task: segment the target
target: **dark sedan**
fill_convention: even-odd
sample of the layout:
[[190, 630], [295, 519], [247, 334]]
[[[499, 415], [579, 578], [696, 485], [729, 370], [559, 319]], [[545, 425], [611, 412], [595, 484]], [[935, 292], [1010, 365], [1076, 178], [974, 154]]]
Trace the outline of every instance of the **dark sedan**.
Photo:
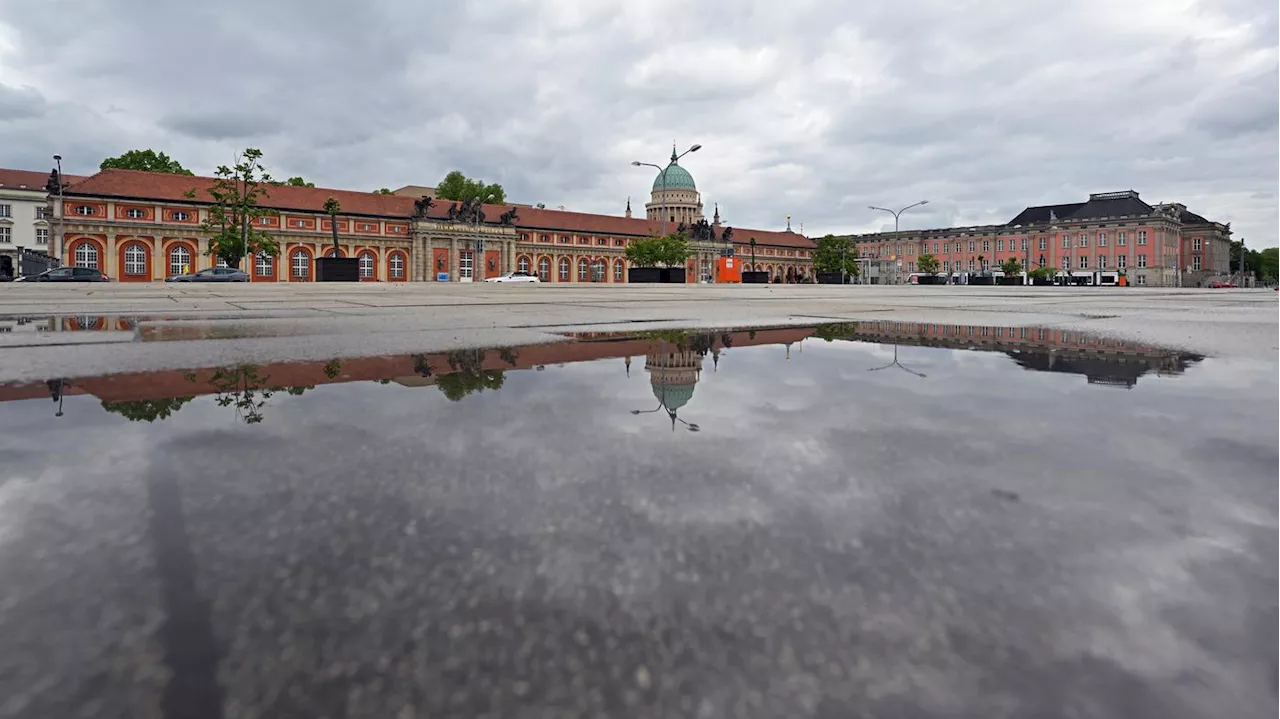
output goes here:
[[167, 278], [165, 282], [249, 282], [249, 274], [241, 269], [215, 267], [188, 274], [175, 275]]
[[79, 267], [59, 267], [39, 274], [23, 277], [18, 281], [27, 282], [106, 282], [110, 279], [107, 275], [96, 269]]

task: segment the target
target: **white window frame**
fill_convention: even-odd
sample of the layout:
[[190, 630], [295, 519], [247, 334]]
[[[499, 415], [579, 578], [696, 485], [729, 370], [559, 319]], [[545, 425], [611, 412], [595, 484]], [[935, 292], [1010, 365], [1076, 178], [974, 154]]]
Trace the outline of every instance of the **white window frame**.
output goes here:
[[295, 249], [290, 256], [290, 276], [293, 278], [310, 278], [311, 274], [310, 258], [307, 252], [301, 249]]
[[1138, 268], [1145, 268], [1148, 266], [1147, 261], [1147, 254], [1140, 254], [1136, 256], [1136, 264]]
[[99, 268], [101, 260], [97, 246], [90, 242], [82, 242], [76, 248], [73, 256], [74, 266], [79, 267], [95, 269]]
[[1147, 230], [1140, 230], [1138, 233], [1137, 245], [1142, 246], [1147, 245]]
[[146, 272], [146, 250], [140, 243], [132, 242], [125, 247], [123, 273], [130, 276], [145, 276]]
[[1202, 251], [1202, 246], [1203, 240], [1199, 237], [1195, 237], [1193, 240], [1193, 251]]
[[1041, 237], [1038, 241], [1038, 250], [1043, 251], [1047, 249], [1047, 237]]
[[83, 216], [91, 216], [96, 215], [96, 208], [91, 205], [78, 205], [76, 208], [76, 214]]
[[1088, 248], [1088, 237], [1087, 233], [1081, 232], [1078, 237], [1078, 248]]
[[529, 273], [531, 265], [528, 257], [522, 256], [517, 259], [517, 272]]
[[0, 218], [12, 218], [12, 205], [7, 203], [0, 203]]
[[1124, 231], [1118, 231], [1117, 234], [1117, 246], [1127, 246], [1127, 233]]
[[558, 275], [559, 281], [566, 282], [570, 280], [572, 270], [571, 261], [567, 258], [561, 258], [558, 263]]
[[128, 208], [125, 212], [125, 218], [137, 220], [146, 219], [146, 211], [138, 208]]
[[191, 269], [191, 262], [190, 251], [185, 245], [176, 245], [171, 247], [168, 254], [169, 270], [169, 275], [171, 276], [183, 274], [184, 268]]
[[35, 240], [37, 245], [47, 245], [49, 240], [49, 234], [50, 232], [48, 228], [39, 227], [35, 229]]
[[537, 261], [538, 272], [538, 276], [541, 281], [548, 282], [551, 280], [550, 269], [551, 262], [549, 258], [543, 257]]
[[588, 282], [590, 279], [590, 269], [589, 262], [584, 258], [580, 258], [577, 264], [577, 276], [578, 282]]
[[616, 260], [613, 264], [613, 278], [615, 282], [621, 282], [624, 280], [625, 272], [625, 267], [622, 260]]
[[1116, 257], [1116, 265], [1118, 269], [1126, 269], [1127, 265], [1127, 256], [1122, 254]]
[[390, 278], [399, 280], [405, 278], [404, 257], [399, 252], [391, 254], [389, 264]]
[[187, 221], [191, 218], [188, 212], [182, 211], [171, 211], [170, 216], [171, 220], [176, 221], [183, 222]]
[[376, 264], [376, 259], [372, 252], [368, 251], [363, 251], [357, 256], [358, 264], [358, 274], [361, 279], [372, 279], [374, 276], [374, 271]]
[[1065, 249], [1069, 249], [1071, 245], [1071, 239], [1069, 234], [1063, 233], [1061, 236], [1061, 248]]
[[474, 255], [472, 250], [461, 250], [459, 253], [459, 279], [474, 279]]
[[1089, 269], [1089, 260], [1087, 255], [1079, 255], [1077, 261], [1078, 269]]
[[1097, 247], [1107, 247], [1107, 232], [1099, 232], [1096, 239]]
[[263, 277], [273, 277], [275, 273], [274, 258], [266, 253], [260, 253], [255, 257], [254, 266], [254, 271], [256, 276]]
[[0, 226], [0, 244], [9, 244], [12, 240], [12, 232], [10, 227], [6, 226]]

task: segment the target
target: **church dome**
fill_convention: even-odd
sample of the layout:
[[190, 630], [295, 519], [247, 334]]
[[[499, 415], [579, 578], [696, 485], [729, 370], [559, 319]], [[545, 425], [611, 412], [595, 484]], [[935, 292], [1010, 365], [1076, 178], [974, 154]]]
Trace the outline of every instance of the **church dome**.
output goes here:
[[660, 384], [651, 384], [651, 388], [654, 395], [665, 408], [670, 411], [676, 411], [683, 407], [691, 400], [694, 393], [695, 383], [670, 385]]
[[653, 183], [653, 191], [662, 191], [664, 182], [662, 177], [666, 176], [665, 184], [666, 190], [678, 189], [697, 190], [692, 176], [684, 168], [672, 162], [663, 171], [659, 172]]

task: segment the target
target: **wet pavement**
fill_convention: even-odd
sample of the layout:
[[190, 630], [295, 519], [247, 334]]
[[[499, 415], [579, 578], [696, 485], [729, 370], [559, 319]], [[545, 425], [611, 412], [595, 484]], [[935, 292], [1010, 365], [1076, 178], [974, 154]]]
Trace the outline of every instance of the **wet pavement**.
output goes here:
[[[577, 333], [571, 340], [477, 350], [295, 360], [39, 379], [0, 385], [0, 717], [1128, 717], [1264, 717], [1277, 713], [1277, 367], [1274, 358], [1212, 357], [1056, 328], [862, 321], [806, 327]], [[145, 342], [144, 326], [107, 328]]]

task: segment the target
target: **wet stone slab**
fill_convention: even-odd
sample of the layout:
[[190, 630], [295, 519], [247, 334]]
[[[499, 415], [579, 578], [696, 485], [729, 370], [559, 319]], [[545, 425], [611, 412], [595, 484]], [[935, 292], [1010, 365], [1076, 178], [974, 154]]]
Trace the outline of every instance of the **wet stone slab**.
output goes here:
[[209, 367], [0, 385], [0, 717], [856, 717], [1264, 717], [1276, 713], [1276, 363], [1216, 359], [1052, 329], [862, 322], [804, 328], [578, 334], [572, 341], [474, 351]]

